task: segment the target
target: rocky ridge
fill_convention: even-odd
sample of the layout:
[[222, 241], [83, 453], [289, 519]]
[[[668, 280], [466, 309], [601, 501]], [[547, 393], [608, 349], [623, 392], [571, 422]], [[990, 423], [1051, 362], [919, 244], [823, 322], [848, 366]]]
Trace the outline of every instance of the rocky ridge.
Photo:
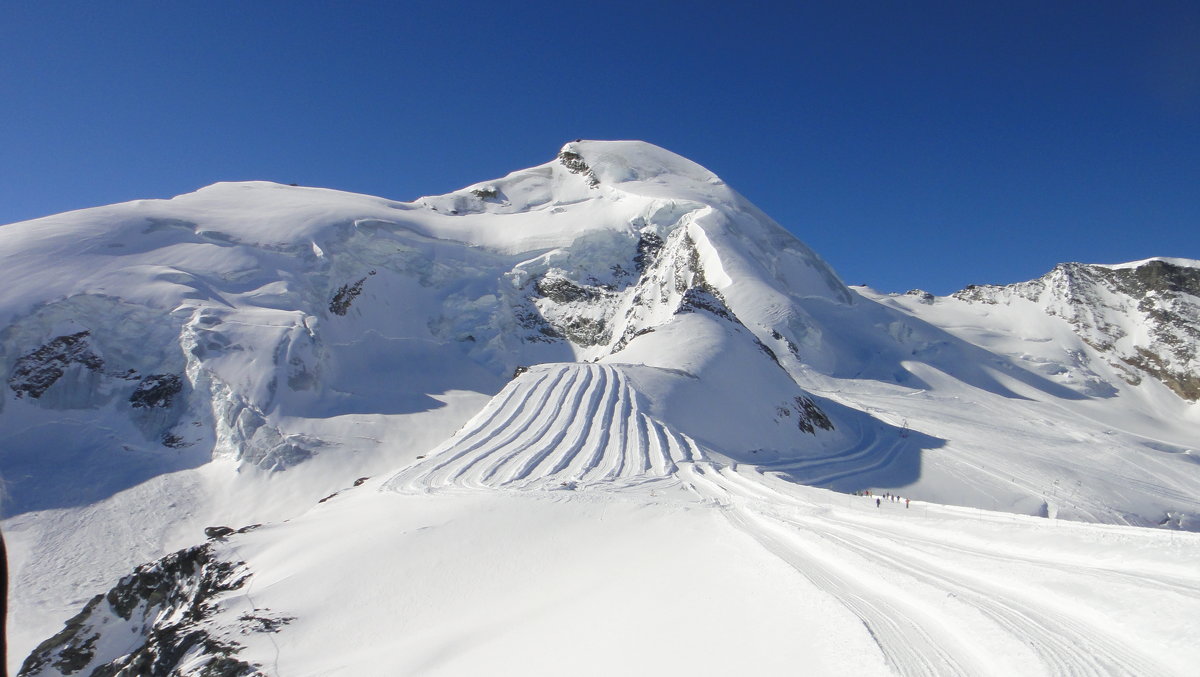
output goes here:
[[257, 667], [236, 658], [240, 648], [236, 636], [248, 632], [273, 632], [291, 620], [257, 609], [241, 616], [237, 627], [223, 627], [212, 620], [227, 594], [244, 588], [250, 575], [241, 563], [223, 559], [215, 553], [212, 542], [175, 552], [157, 561], [139, 566], [106, 593], [94, 596], [77, 615], [67, 621], [60, 632], [40, 644], [23, 663], [17, 677], [81, 674], [97, 677], [242, 677], [264, 674]]
[[953, 294], [953, 298], [973, 303], [1002, 304], [1021, 299], [1038, 304], [1049, 315], [1061, 318], [1091, 347], [1108, 359], [1130, 384], [1137, 384], [1145, 376], [1157, 379], [1186, 401], [1200, 400], [1200, 267], [1175, 260], [1152, 259], [1127, 265], [1112, 266], [1065, 263], [1038, 279], [1006, 286], [972, 286]]

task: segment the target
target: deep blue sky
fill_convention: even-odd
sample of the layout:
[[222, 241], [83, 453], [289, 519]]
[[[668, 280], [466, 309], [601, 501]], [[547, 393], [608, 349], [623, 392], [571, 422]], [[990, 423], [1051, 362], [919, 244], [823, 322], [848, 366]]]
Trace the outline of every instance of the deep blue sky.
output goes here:
[[169, 197], [221, 180], [263, 179], [335, 188], [402, 199], [443, 192], [546, 161], [569, 139], [644, 139], [685, 155], [713, 170], [824, 256], [846, 280], [896, 292], [919, 286], [943, 294], [973, 283], [1006, 283], [1036, 277], [1060, 261], [1115, 262], [1157, 256], [1200, 258], [1200, 2], [1049, 2], [681, 3], [595, 2], [452, 3], [350, 2], [6, 2], [0, 5], [0, 223], [142, 197]]

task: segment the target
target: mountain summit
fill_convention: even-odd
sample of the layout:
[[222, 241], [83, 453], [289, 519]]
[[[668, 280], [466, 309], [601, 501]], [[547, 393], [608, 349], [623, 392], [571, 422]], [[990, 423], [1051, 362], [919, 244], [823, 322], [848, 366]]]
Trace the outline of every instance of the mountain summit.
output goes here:
[[[867, 490], [916, 500], [924, 522], [905, 523], [971, 563], [957, 534], [965, 507], [988, 509], [992, 537], [1011, 546], [1063, 518], [1082, 523], [1062, 541], [1086, 550], [1107, 537], [1097, 523], [1198, 530], [1197, 411], [1198, 263], [1170, 258], [1115, 266], [1065, 264], [1038, 280], [1006, 287], [973, 287], [946, 298], [847, 287], [819, 256], [702, 166], [648, 143], [576, 140], [542, 165], [413, 202], [261, 182], [218, 184], [168, 200], [142, 200], [0, 226], [0, 377], [0, 472], [9, 483], [7, 532], [15, 545], [14, 648], [33, 651], [20, 674], [192, 674], [371, 673], [393, 640], [337, 636], [323, 658], [307, 648], [332, 627], [363, 627], [353, 611], [407, 638], [406, 674], [468, 673], [530, 651], [532, 640], [582, 618], [558, 605], [576, 586], [567, 570], [601, 586], [618, 562], [682, 570], [684, 587], [727, 578], [762, 596], [797, 572], [821, 589], [802, 592], [860, 658], [842, 660], [811, 642], [830, 674], [848, 669], [971, 672], [976, 653], [934, 629], [940, 620], [911, 615], [925, 635], [888, 628], [888, 613], [951, 597], [964, 627], [997, 637], [988, 654], [1008, 655], [1010, 672], [1088, 660], [1115, 672], [1156, 673], [1164, 665], [1123, 644], [1099, 642], [1049, 609], [1022, 601], [1035, 587], [995, 604], [984, 586], [950, 573], [894, 598], [861, 603], [877, 546], [909, 563], [885, 576], [930, 564], [875, 521], [885, 506], [851, 494]], [[727, 630], [733, 646], [823, 632], [824, 620], [794, 618], [780, 605], [772, 630], [754, 631], [755, 610], [735, 593], [712, 592], [712, 608], [685, 604], [643, 579], [624, 577], [639, 602], [616, 612], [583, 593], [585, 616], [607, 618], [655, 617], [683, 629], [693, 614], [727, 614], [748, 624]], [[488, 611], [526, 619], [503, 651], [438, 611], [464, 583]], [[1143, 570], [1165, 576], [1156, 531], [1145, 530]], [[380, 620], [391, 603], [434, 627], [427, 643], [418, 624]], [[1046, 581], [1064, 582], [1076, 575], [1029, 556]], [[400, 562], [410, 562], [428, 586], [393, 579]], [[288, 580], [339, 595], [327, 603], [288, 585]], [[528, 608], [503, 586], [542, 589]], [[467, 658], [434, 655], [439, 645], [476, 647]], [[590, 640], [562, 637], [563, 658]], [[498, 589], [475, 563], [494, 560]], [[748, 572], [770, 570], [768, 582], [749, 583]], [[1171, 609], [1186, 606], [1148, 583]], [[1148, 587], [1131, 583], [1121, 594], [1142, 596]], [[616, 633], [641, 647], [644, 632]], [[1009, 558], [981, 545], [977, 558]], [[841, 571], [829, 558], [863, 565]], [[1047, 627], [1058, 644], [1040, 644]]]

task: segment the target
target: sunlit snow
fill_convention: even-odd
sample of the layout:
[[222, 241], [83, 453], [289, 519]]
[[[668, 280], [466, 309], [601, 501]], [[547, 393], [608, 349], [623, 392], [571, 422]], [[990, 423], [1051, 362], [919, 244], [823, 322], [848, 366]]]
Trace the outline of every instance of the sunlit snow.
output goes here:
[[[945, 298], [846, 287], [821, 258], [703, 167], [646, 143], [580, 141], [543, 165], [409, 204], [330, 190], [256, 182], [217, 184], [186, 195], [79, 211], [0, 227], [0, 364], [7, 387], [0, 404], [0, 471], [8, 484], [5, 529], [13, 562], [10, 671], [92, 599], [140, 564], [203, 541], [205, 527], [264, 525], [212, 541], [218, 559], [244, 564], [248, 583], [222, 593], [204, 622], [211, 636], [237, 645], [236, 658], [270, 675], [724, 675], [1187, 675], [1200, 663], [1199, 408], [1167, 374], [1195, 374], [1196, 296], [1185, 289], [1141, 301], [1105, 286], [1079, 296], [1067, 269], [1025, 286], [982, 288]], [[97, 611], [111, 629], [80, 659], [82, 674], [134, 651], [143, 631]], [[197, 649], [180, 661], [181, 674], [198, 674], [213, 656]], [[1161, 264], [1194, 270], [1197, 261], [1161, 258]], [[27, 674], [64, 674], [48, 662]], [[1150, 325], [1170, 312], [1176, 326]]]

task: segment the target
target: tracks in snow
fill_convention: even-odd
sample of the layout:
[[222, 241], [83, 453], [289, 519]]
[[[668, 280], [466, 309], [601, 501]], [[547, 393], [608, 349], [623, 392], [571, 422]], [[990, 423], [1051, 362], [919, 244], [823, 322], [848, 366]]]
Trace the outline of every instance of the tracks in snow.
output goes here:
[[[586, 484], [629, 491], [654, 480], [665, 480], [720, 508], [731, 524], [838, 601], [867, 627], [893, 671], [904, 676], [1036, 674], [1074, 676], [1168, 674], [1164, 667], [1109, 627], [1104, 616], [1073, 600], [1046, 593], [1046, 579], [1067, 590], [1083, 583], [1099, 590], [1119, 585], [1195, 605], [1200, 598], [1200, 580], [1158, 581], [1146, 573], [1024, 556], [985, 544], [972, 546], [949, 530], [903, 527], [918, 514], [902, 511], [890, 522], [874, 509], [839, 511], [807, 498], [809, 491], [751, 468], [716, 464], [689, 438], [648, 415], [623, 371], [610, 365], [573, 364], [540, 365], [512, 381], [467, 425], [424, 459], [393, 477], [387, 486], [406, 493], [448, 489], [554, 489]], [[891, 462], [904, 443], [865, 433], [860, 444], [848, 452], [766, 468], [820, 483]], [[990, 650], [978, 650], [983, 637]]]
[[[803, 500], [789, 486], [755, 472], [701, 462], [680, 467], [682, 479], [699, 495], [721, 507], [729, 522], [833, 597], [863, 622], [895, 673], [902, 675], [982, 675], [1037, 674], [1077, 676], [1170, 674], [1166, 669], [1112, 629], [1104, 616], [1089, 611], [1084, 600], [1055, 599], [1022, 582], [1056, 577], [1064, 589], [1086, 584], [1102, 590], [1114, 585], [1134, 585], [1175, 595], [1194, 605], [1200, 590], [1200, 581], [1173, 583], [1167, 588], [1124, 571], [1035, 560], [1011, 555], [1001, 547], [966, 548], [954, 540], [902, 534], [869, 509], [862, 511], [869, 519], [852, 519], [833, 514], [829, 507]], [[1013, 651], [998, 662], [994, 647], [1002, 641]], [[989, 656], [976, 648], [983, 636], [993, 648]], [[898, 511], [898, 519], [917, 519], [916, 513]]]
[[858, 442], [850, 447], [828, 455], [811, 457], [763, 466], [764, 470], [779, 471], [787, 474], [795, 481], [808, 485], [823, 486], [844, 478], [884, 468], [894, 462], [900, 454], [910, 449], [906, 438], [884, 434], [878, 426], [867, 424], [860, 429]]
[[[666, 478], [676, 475], [680, 463], [707, 459], [692, 438], [673, 430], [647, 413], [620, 367], [583, 363], [541, 364], [512, 381], [454, 436], [428, 454], [428, 458], [397, 475], [389, 484], [394, 490], [419, 492], [453, 487], [476, 488], [541, 489], [606, 481], [638, 481]], [[908, 448], [905, 440], [882, 434], [877, 427], [865, 426], [856, 445], [833, 454], [780, 463], [769, 467], [805, 484], [820, 485], [887, 466]]]
[[454, 436], [429, 454], [427, 459], [399, 473], [388, 485], [399, 491], [426, 491], [449, 487], [480, 488], [542, 489], [590, 483], [623, 481], [636, 482], [673, 476], [679, 463], [700, 460], [704, 455], [691, 439], [666, 427], [644, 411], [638, 396], [621, 370], [607, 365], [571, 363], [540, 365], [512, 381]]

